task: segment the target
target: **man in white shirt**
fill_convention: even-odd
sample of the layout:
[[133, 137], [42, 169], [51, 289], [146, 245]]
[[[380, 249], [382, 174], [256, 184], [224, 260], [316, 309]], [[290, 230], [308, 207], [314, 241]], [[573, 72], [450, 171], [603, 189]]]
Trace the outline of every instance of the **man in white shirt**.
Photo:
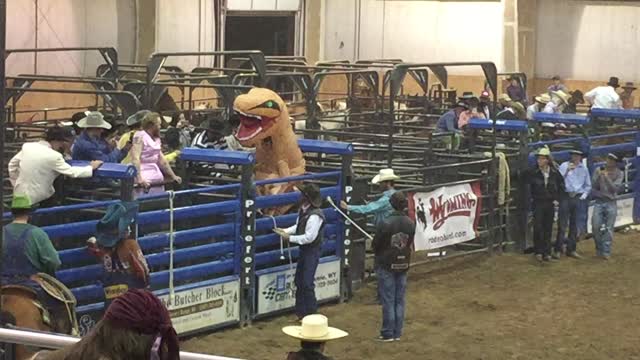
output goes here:
[[273, 230], [285, 240], [299, 245], [299, 254], [294, 282], [296, 286], [296, 300], [295, 309], [297, 317], [301, 320], [304, 316], [317, 313], [317, 305], [314, 280], [316, 271], [321, 255], [325, 217], [321, 207], [323, 202], [319, 187], [314, 184], [303, 184], [297, 188], [302, 194], [300, 211], [296, 225], [286, 229], [277, 229]]
[[619, 79], [616, 77], [611, 77], [607, 85], [598, 87], [586, 93], [584, 97], [592, 106], [594, 108], [617, 109], [622, 109], [622, 100], [616, 90], [619, 86]]
[[22, 147], [21, 151], [10, 160], [8, 167], [10, 180], [14, 188], [14, 193], [24, 194], [30, 198], [33, 204], [39, 204], [45, 208], [49, 199], [54, 195], [55, 191], [53, 184], [55, 180], [60, 174], [74, 178], [84, 178], [91, 177], [94, 170], [102, 165], [102, 161], [92, 161], [89, 165], [81, 167], [70, 166], [65, 160], [62, 153], [68, 153], [73, 142], [74, 135], [71, 130], [60, 127], [52, 127], [47, 130], [44, 141], [25, 143]]

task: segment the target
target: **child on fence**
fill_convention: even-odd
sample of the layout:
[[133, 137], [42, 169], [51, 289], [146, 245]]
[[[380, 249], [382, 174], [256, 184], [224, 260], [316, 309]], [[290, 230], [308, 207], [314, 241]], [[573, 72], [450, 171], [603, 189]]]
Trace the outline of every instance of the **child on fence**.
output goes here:
[[110, 206], [104, 216], [98, 223], [96, 227], [97, 233], [95, 238], [88, 239], [88, 250], [94, 255], [100, 259], [104, 269], [102, 280], [105, 294], [105, 308], [117, 297], [133, 288], [140, 289], [148, 287], [149, 283], [149, 268], [135, 237], [135, 233], [129, 229], [135, 222], [139, 204], [135, 202], [121, 202]]

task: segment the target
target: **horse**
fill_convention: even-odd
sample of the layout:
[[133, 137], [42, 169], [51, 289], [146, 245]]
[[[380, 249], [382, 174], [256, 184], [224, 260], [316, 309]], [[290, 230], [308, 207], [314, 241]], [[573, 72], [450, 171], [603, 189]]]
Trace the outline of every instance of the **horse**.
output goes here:
[[[36, 274], [31, 278], [40, 285], [43, 290], [66, 307], [67, 316], [58, 316], [54, 319], [39, 298], [36, 291], [26, 286], [18, 285], [4, 285], [0, 290], [0, 297], [2, 312], [10, 314], [15, 320], [15, 327], [43, 332], [60, 332], [69, 335], [79, 335], [75, 313], [75, 307], [76, 301], [70, 291], [59, 282], [46, 274]], [[36, 350], [26, 346], [18, 345], [15, 350], [15, 360], [23, 360], [30, 359], [36, 354]]]

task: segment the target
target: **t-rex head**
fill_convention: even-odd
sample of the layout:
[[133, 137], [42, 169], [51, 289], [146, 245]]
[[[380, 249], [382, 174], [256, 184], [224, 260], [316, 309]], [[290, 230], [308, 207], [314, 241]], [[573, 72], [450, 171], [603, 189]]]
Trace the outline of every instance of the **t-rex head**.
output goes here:
[[253, 88], [246, 94], [241, 95], [236, 98], [234, 102], [234, 109], [240, 120], [240, 124], [236, 136], [243, 146], [253, 146], [261, 141], [287, 129], [285, 128], [290, 127], [288, 111], [285, 103], [279, 95], [269, 89], [261, 88]]

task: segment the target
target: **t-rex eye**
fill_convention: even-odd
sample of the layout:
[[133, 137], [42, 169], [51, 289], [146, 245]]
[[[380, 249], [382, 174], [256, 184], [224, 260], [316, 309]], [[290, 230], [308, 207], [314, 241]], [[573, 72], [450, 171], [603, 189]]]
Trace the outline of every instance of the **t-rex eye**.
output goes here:
[[279, 111], [280, 109], [278, 103], [272, 100], [269, 100], [253, 108], [254, 109], [261, 108], [265, 108], [277, 110]]

